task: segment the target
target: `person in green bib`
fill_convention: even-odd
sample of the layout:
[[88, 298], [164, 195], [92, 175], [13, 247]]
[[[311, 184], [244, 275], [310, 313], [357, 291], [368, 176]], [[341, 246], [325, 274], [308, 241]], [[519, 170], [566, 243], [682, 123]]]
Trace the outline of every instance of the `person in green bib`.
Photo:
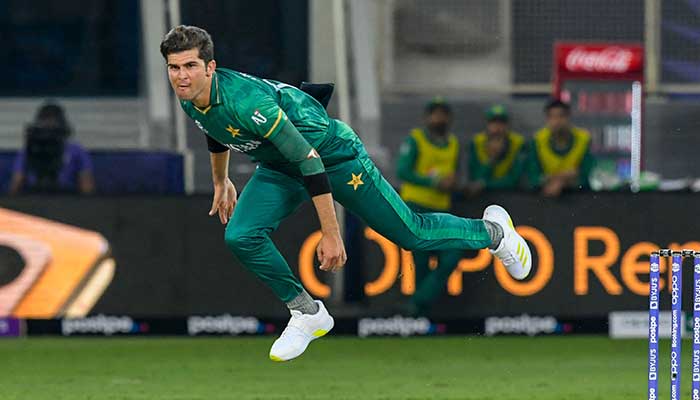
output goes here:
[[486, 110], [485, 116], [486, 120], [486, 130], [475, 134], [469, 145], [469, 179], [470, 183], [467, 187], [467, 196], [473, 196], [484, 190], [517, 189], [523, 171], [526, 152], [526, 142], [523, 136], [509, 128], [509, 118], [506, 108], [501, 105], [495, 105]]
[[[279, 223], [310, 199], [320, 220], [321, 239], [316, 249], [321, 271], [337, 271], [344, 266], [347, 257], [335, 212], [334, 199], [377, 232], [405, 249], [414, 250], [478, 249], [489, 248], [502, 262], [515, 279], [525, 279], [531, 270], [531, 255], [528, 245], [515, 230], [510, 216], [503, 208], [495, 205], [487, 207], [481, 219], [467, 219], [444, 213], [419, 214], [411, 210], [383, 177], [368, 155], [360, 139], [346, 123], [329, 117], [321, 101], [327, 102], [329, 96], [313, 95], [287, 84], [217, 67], [212, 39], [204, 29], [191, 26], [177, 26], [167, 33], [159, 47], [166, 62], [170, 84], [183, 110], [206, 136], [210, 155], [214, 193], [210, 215], [217, 215], [225, 226], [224, 241], [240, 262], [270, 288], [290, 311], [291, 317], [287, 326], [271, 347], [269, 356], [272, 361], [288, 361], [301, 355], [312, 341], [327, 334], [334, 327], [334, 320], [320, 300], [314, 300], [306, 291], [270, 238]], [[258, 166], [239, 197], [228, 175], [230, 151], [245, 153]]]
[[588, 178], [595, 164], [595, 160], [590, 151], [590, 144], [591, 138], [589, 132], [582, 128], [572, 125], [570, 121], [570, 105], [558, 99], [552, 99], [545, 105], [546, 126], [535, 133], [528, 159], [527, 174], [530, 187], [541, 189], [542, 194], [547, 197], [559, 197], [564, 190], [576, 190], [588, 188]]
[[[459, 139], [449, 131], [451, 123], [451, 108], [441, 97], [433, 98], [426, 106], [425, 117], [425, 128], [414, 128], [402, 144], [397, 162], [397, 175], [402, 181], [400, 192], [401, 197], [413, 211], [420, 213], [448, 212], [452, 204], [452, 192], [455, 188], [460, 151]], [[458, 249], [447, 249], [435, 251], [413, 251], [415, 278], [415, 291], [407, 305], [409, 314], [424, 315], [428, 313], [431, 306], [443, 292], [448, 278], [457, 265], [462, 256], [462, 251]], [[437, 258], [437, 266], [432, 272], [429, 266], [431, 256]]]

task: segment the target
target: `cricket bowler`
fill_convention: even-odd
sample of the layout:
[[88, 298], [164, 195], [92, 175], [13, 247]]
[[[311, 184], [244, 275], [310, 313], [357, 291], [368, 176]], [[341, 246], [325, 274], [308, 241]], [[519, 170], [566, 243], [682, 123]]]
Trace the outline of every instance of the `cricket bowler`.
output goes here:
[[[311, 298], [271, 240], [270, 235], [281, 221], [310, 198], [320, 219], [322, 235], [317, 251], [321, 270], [335, 272], [344, 266], [347, 259], [334, 208], [334, 200], [363, 219], [368, 226], [403, 248], [410, 250], [478, 249], [487, 248], [502, 261], [509, 273], [518, 280], [527, 277], [531, 268], [531, 254], [527, 244], [517, 233], [506, 210], [496, 205], [487, 206], [481, 219], [467, 219], [444, 213], [416, 213], [406, 205], [373, 163], [356, 133], [344, 122], [329, 117], [323, 105], [312, 96], [293, 86], [215, 66], [213, 40], [205, 30], [192, 26], [179, 26], [172, 29], [161, 42], [160, 50], [167, 63], [169, 81], [184, 111], [206, 135], [210, 155], [214, 192], [213, 202], [209, 215], [217, 214], [222, 224], [226, 224], [225, 242], [241, 263], [263, 281], [290, 310], [291, 317], [286, 328], [272, 346], [268, 357], [275, 361], [288, 361], [302, 354], [311, 341], [327, 334], [334, 327], [334, 321], [322, 302]], [[240, 197], [228, 176], [229, 150], [245, 153], [258, 165]]]

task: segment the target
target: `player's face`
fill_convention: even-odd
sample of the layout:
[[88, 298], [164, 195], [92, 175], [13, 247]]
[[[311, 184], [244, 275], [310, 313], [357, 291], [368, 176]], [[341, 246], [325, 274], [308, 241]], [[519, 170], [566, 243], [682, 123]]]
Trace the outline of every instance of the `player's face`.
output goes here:
[[441, 108], [437, 108], [427, 115], [427, 123], [428, 127], [433, 133], [438, 134], [444, 134], [448, 131], [451, 121], [451, 114]]
[[169, 80], [174, 91], [178, 98], [182, 100], [195, 100], [199, 98], [208, 101], [209, 93], [205, 93], [205, 90], [210, 87], [211, 76], [215, 68], [215, 61], [210, 61], [209, 66], [205, 64], [204, 60], [200, 58], [198, 49], [192, 49], [176, 53], [172, 53], [167, 56], [167, 63]]
[[487, 122], [487, 132], [491, 135], [501, 136], [505, 134], [507, 130], [508, 126], [505, 122], [497, 120], [495, 120]]
[[547, 113], [547, 125], [551, 131], [559, 131], [564, 129], [569, 126], [569, 114], [565, 109], [561, 108], [551, 108]]

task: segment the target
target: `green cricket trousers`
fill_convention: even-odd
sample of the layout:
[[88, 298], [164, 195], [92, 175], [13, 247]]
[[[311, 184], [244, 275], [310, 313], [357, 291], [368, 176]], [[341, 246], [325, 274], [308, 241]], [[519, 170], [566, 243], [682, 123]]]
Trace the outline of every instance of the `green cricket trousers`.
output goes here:
[[[491, 240], [482, 220], [468, 219], [445, 213], [416, 213], [407, 206], [393, 188], [383, 177], [364, 150], [357, 158], [343, 161], [333, 165], [325, 165], [330, 180], [334, 199], [359, 217], [370, 227], [399, 246], [408, 250], [480, 249], [489, 246]], [[271, 240], [270, 235], [284, 218], [288, 216], [309, 198], [301, 178], [292, 176], [260, 164], [241, 194], [232, 217], [225, 230], [225, 243], [243, 264], [272, 289], [281, 301], [289, 302], [302, 292], [302, 285]]]
[[[413, 307], [412, 311], [420, 315], [424, 315], [430, 310], [430, 306], [444, 293], [447, 281], [450, 275], [454, 270], [463, 256], [464, 255], [462, 249], [443, 249], [439, 250], [427, 250], [429, 251], [416, 250], [412, 252], [414, 262], [415, 284], [415, 290], [410, 301]], [[408, 202], [408, 206], [416, 213], [430, 213], [435, 211], [414, 203]], [[432, 271], [429, 266], [431, 256], [437, 257], [437, 267]]]

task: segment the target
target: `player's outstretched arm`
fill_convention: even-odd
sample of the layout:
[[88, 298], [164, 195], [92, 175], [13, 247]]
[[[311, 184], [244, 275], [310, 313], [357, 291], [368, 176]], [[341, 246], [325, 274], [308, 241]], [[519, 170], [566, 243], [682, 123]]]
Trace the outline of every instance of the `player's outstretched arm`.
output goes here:
[[344, 265], [347, 259], [336, 216], [333, 199], [330, 193], [313, 196], [312, 200], [317, 211], [321, 225], [322, 237], [317, 248], [317, 256], [320, 263], [320, 270], [335, 272], [341, 269]]
[[336, 217], [330, 183], [320, 156], [316, 151], [301, 134], [291, 122], [285, 120], [283, 126], [276, 135], [271, 135], [269, 139], [286, 159], [299, 166], [299, 170], [303, 176], [305, 186], [311, 197], [315, 207], [321, 224], [322, 238], [317, 249], [317, 254], [322, 270], [335, 272], [344, 266], [347, 258]]
[[232, 215], [237, 201], [237, 193], [235, 187], [228, 177], [228, 172], [229, 154], [231, 152], [227, 151], [215, 153], [210, 153], [210, 157], [214, 190], [214, 196], [209, 215], [212, 216], [218, 212], [219, 217], [222, 224], [226, 224]]

